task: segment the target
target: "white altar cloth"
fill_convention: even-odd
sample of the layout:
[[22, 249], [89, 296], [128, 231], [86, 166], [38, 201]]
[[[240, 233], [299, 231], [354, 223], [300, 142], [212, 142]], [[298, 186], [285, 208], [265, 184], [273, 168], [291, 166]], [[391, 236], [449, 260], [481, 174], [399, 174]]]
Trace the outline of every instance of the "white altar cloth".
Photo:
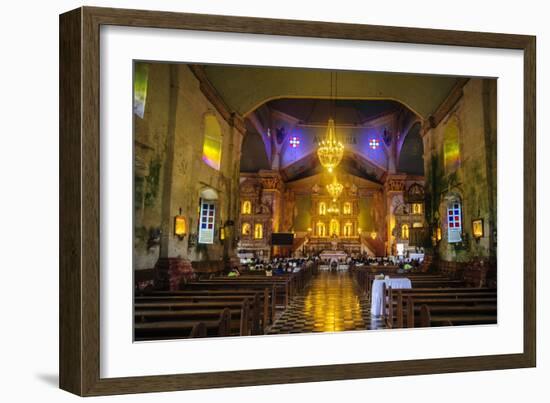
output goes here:
[[407, 278], [389, 278], [391, 279], [377, 280], [373, 280], [371, 292], [371, 315], [376, 316], [381, 316], [382, 314], [384, 303], [383, 286], [384, 282], [388, 288], [390, 286], [394, 289], [408, 289], [412, 288], [411, 280]]

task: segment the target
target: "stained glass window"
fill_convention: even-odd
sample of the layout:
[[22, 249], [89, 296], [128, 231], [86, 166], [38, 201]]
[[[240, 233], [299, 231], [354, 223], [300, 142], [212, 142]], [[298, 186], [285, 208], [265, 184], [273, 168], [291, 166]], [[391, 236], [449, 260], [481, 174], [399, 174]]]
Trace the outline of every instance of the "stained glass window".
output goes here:
[[215, 116], [213, 115], [206, 115], [204, 119], [204, 133], [203, 154], [202, 158], [205, 163], [216, 170], [220, 170], [222, 149], [222, 135], [221, 128]]
[[293, 148], [297, 148], [300, 144], [300, 139], [298, 137], [294, 136], [290, 138], [289, 142], [291, 147]]
[[210, 202], [202, 202], [201, 204], [199, 226], [199, 243], [208, 244], [212, 244], [214, 240], [215, 214], [215, 205]]
[[445, 129], [444, 136], [444, 160], [445, 170], [447, 174], [456, 171], [460, 164], [460, 155], [459, 132], [458, 122], [456, 118], [452, 118], [447, 125]]
[[144, 118], [144, 113], [147, 94], [148, 80], [149, 69], [149, 65], [145, 63], [134, 63], [134, 95], [133, 110], [135, 114], [141, 118]]
[[462, 227], [461, 212], [461, 206], [459, 202], [455, 201], [448, 205], [447, 210], [448, 237], [448, 243], [460, 242], [461, 240]]

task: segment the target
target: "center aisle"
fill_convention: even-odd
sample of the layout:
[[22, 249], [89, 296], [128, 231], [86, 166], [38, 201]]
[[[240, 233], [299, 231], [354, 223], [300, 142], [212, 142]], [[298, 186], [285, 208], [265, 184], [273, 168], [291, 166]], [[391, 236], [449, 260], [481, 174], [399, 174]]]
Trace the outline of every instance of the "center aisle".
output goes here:
[[290, 306], [273, 325], [268, 334], [308, 333], [313, 332], [330, 332], [354, 330], [362, 330], [381, 327], [381, 323], [371, 323], [370, 307], [366, 297], [361, 295], [351, 275], [347, 272], [333, 272], [323, 271], [314, 276], [310, 285], [303, 295], [295, 298]]

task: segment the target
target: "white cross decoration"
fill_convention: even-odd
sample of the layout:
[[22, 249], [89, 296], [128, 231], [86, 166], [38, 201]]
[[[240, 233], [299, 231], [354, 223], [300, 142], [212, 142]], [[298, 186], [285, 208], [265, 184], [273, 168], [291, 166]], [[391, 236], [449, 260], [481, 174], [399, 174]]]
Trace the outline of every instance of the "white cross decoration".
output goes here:
[[371, 149], [376, 150], [379, 146], [380, 144], [378, 140], [376, 139], [372, 139], [369, 141], [369, 145]]

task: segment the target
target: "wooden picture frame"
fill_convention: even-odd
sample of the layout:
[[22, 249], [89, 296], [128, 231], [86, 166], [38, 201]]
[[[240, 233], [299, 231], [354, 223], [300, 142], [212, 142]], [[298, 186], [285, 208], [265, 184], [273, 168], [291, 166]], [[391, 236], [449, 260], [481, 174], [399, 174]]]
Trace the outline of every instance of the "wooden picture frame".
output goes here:
[[[535, 67], [535, 36], [348, 24], [146, 11], [83, 7], [60, 15], [60, 388], [82, 396], [146, 392], [351, 379], [531, 367], [536, 365], [536, 303], [535, 284], [536, 260], [536, 208]], [[524, 54], [524, 275], [524, 348], [522, 354], [511, 354], [332, 365], [119, 378], [100, 378], [99, 251], [99, 188], [100, 184], [99, 161], [99, 82], [99, 38], [101, 25], [160, 28], [343, 39], [523, 50]]]

